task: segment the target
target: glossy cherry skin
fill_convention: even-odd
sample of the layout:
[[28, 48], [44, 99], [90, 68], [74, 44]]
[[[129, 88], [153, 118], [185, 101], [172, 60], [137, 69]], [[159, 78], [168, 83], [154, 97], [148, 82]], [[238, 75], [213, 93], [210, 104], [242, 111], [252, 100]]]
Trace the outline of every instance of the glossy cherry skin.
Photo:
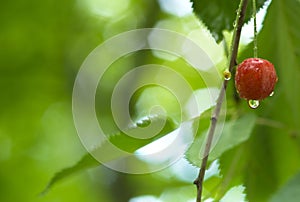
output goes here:
[[240, 97], [249, 100], [261, 100], [269, 96], [274, 90], [275, 84], [277, 83], [278, 79], [275, 69], [272, 63], [264, 59], [258, 58], [249, 58], [244, 60], [241, 64], [239, 64], [236, 71], [235, 80], [235, 85]]

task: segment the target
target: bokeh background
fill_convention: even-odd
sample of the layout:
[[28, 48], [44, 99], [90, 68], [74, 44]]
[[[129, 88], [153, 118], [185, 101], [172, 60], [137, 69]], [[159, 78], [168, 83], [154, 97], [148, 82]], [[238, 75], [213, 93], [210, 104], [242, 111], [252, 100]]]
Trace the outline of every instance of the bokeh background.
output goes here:
[[156, 176], [130, 176], [112, 171], [103, 167], [90, 170], [73, 176], [58, 184], [45, 195], [40, 195], [53, 175], [60, 170], [74, 164], [85, 154], [85, 150], [81, 144], [74, 126], [72, 116], [72, 90], [76, 74], [82, 63], [89, 53], [103, 41], [119, 33], [137, 28], [154, 27], [162, 19], [167, 20], [165, 26], [177, 27], [178, 30], [183, 30], [181, 22], [187, 22], [197, 27], [195, 17], [190, 14], [184, 18], [161, 11], [161, 6], [158, 1], [138, 0], [116, 0], [110, 1], [98, 0], [76, 1], [70, 0], [54, 1], [50, 0], [42, 1], [31, 0], [27, 1], [18, 0], [1, 2], [0, 15], [1, 28], [0, 35], [0, 58], [1, 62], [0, 85], [1, 93], [0, 106], [0, 201], [14, 202], [19, 201], [27, 202], [42, 201], [72, 201], [76, 202], [109, 201], [125, 201], [134, 196], [145, 194], [159, 194], [167, 184], [171, 184], [173, 180], [161, 179]]

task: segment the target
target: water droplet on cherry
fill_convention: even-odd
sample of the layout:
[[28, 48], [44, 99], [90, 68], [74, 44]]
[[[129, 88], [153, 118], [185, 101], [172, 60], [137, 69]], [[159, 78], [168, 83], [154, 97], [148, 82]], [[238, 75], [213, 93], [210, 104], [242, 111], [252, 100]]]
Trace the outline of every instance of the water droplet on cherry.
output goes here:
[[248, 100], [248, 104], [250, 108], [254, 109], [258, 108], [259, 104], [260, 104], [259, 101], [260, 100]]

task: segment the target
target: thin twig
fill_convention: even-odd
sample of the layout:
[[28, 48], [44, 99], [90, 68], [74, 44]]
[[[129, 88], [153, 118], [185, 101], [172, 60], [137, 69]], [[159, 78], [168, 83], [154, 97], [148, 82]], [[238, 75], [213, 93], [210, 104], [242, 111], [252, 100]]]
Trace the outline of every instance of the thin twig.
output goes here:
[[252, 0], [253, 14], [254, 30], [254, 40], [253, 38], [254, 45], [253, 49], [254, 53], [254, 58], [257, 58], [258, 56], [257, 40], [257, 29], [256, 14], [256, 0]]
[[[197, 202], [201, 202], [203, 186], [203, 181], [207, 164], [209, 154], [217, 122], [226, 91], [228, 80], [224, 80], [220, 93], [217, 100], [216, 106], [213, 113], [211, 118], [211, 122], [205, 147], [204, 155], [202, 161], [201, 167], [197, 178], [194, 182], [194, 183], [197, 187]], [[233, 69], [233, 68], [236, 64], [236, 61], [238, 49], [240, 38], [242, 26], [243, 26], [244, 18], [248, 2], [248, 0], [241, 0], [239, 6], [236, 19], [235, 21], [235, 25], [234, 29], [233, 36], [229, 58], [230, 60], [228, 69], [231, 73]]]

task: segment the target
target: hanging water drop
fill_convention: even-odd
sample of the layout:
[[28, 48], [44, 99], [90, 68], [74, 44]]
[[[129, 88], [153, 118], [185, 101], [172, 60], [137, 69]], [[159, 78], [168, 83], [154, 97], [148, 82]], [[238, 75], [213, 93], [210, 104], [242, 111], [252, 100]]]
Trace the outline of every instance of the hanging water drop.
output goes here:
[[139, 127], [146, 127], [150, 125], [151, 123], [151, 119], [147, 117], [148, 118], [145, 118], [136, 122], [136, 125]]
[[228, 81], [229, 80], [231, 79], [231, 72], [229, 70], [225, 70], [223, 73], [224, 79]]
[[272, 91], [269, 96], [272, 97], [274, 95], [274, 91]]
[[259, 104], [259, 100], [248, 100], [248, 104], [250, 108], [255, 109], [259, 106], [260, 102]]

